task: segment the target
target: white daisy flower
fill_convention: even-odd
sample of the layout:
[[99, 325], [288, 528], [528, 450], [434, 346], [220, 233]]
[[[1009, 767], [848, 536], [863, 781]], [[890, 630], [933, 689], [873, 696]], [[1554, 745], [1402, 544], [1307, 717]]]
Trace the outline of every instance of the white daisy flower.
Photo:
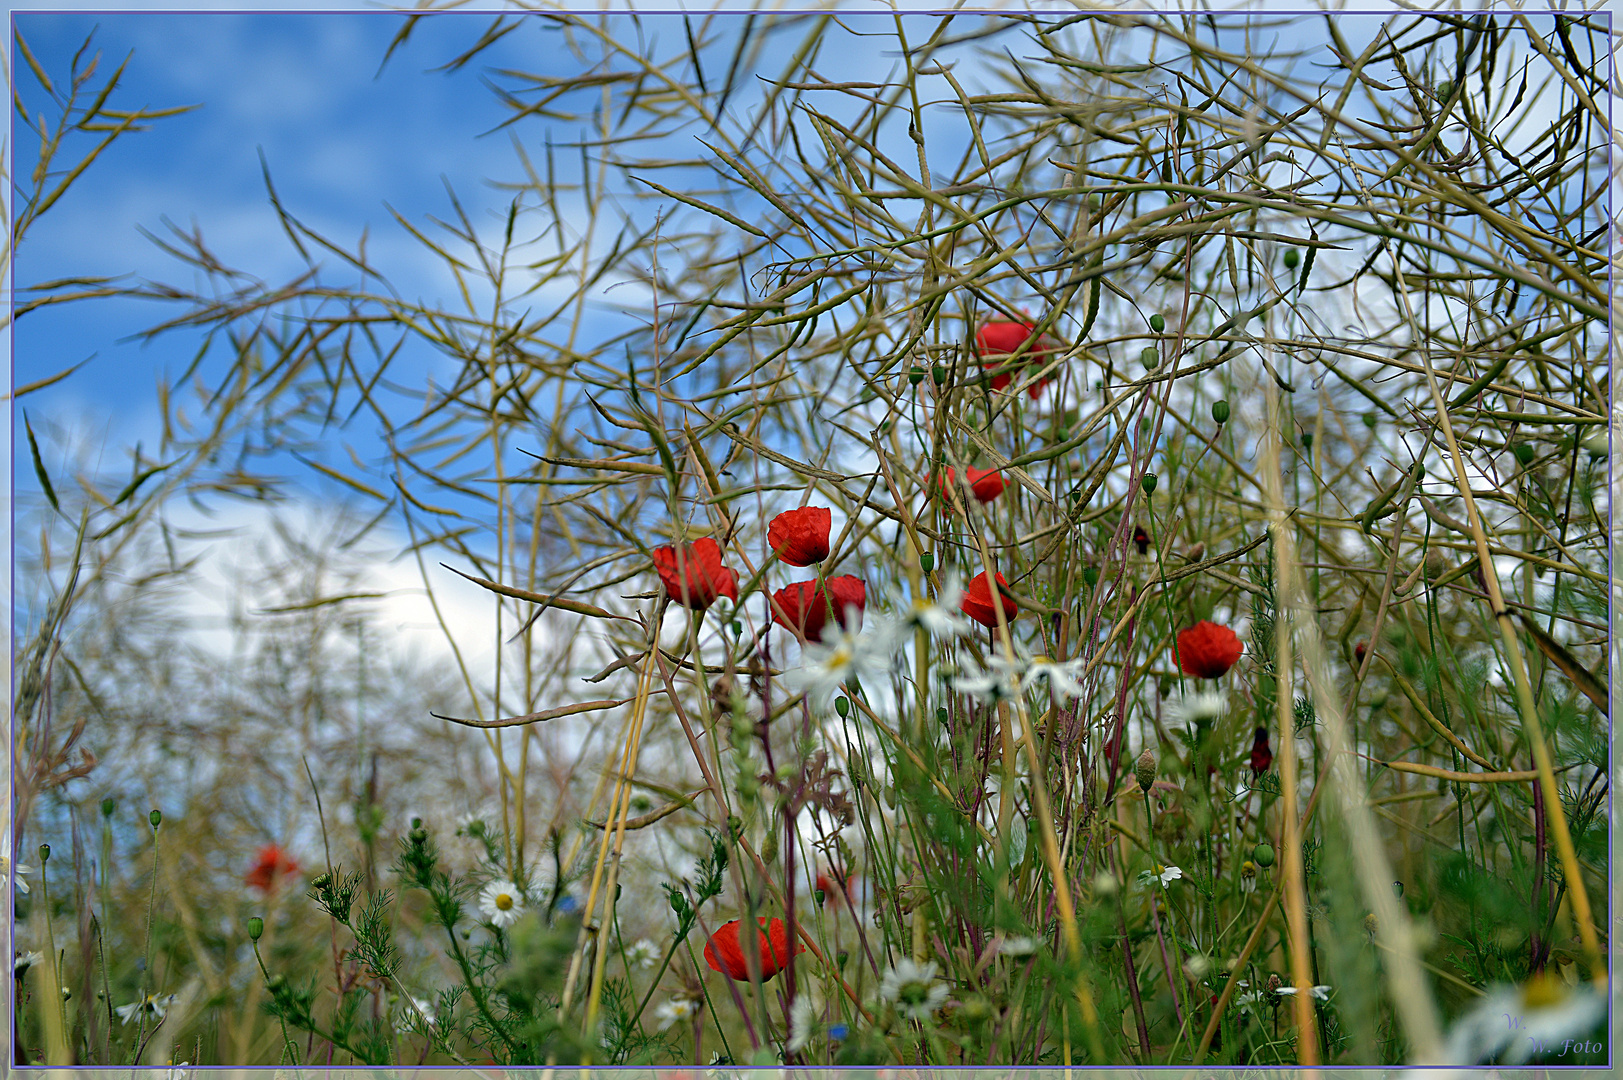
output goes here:
[[650, 940], [646, 938], [641, 938], [626, 948], [625, 960], [630, 968], [647, 969], [652, 967], [659, 961], [659, 951], [656, 945]]
[[1052, 661], [1040, 655], [1029, 664], [1021, 680], [1021, 691], [1029, 690], [1041, 679], [1045, 679], [1053, 693], [1063, 701], [1082, 698], [1086, 692], [1079, 680], [1086, 670], [1087, 662], [1082, 658], [1061, 663]]
[[903, 643], [915, 631], [921, 629], [936, 638], [954, 638], [970, 633], [970, 623], [960, 614], [960, 605], [964, 594], [958, 574], [952, 573], [947, 578], [936, 600], [932, 602], [924, 595], [915, 597], [911, 605], [902, 615], [891, 631], [892, 637], [898, 644]]
[[1215, 691], [1197, 691], [1186, 693], [1180, 693], [1166, 702], [1167, 717], [1174, 722], [1181, 721], [1191, 726], [1204, 726], [1215, 722], [1226, 713], [1228, 701], [1226, 694]]
[[828, 642], [826, 629], [824, 643], [807, 642], [802, 653], [803, 667], [785, 672], [783, 679], [792, 691], [805, 693], [818, 711], [826, 708], [833, 695], [842, 689], [849, 680], [882, 676], [888, 671], [890, 653], [879, 636], [871, 634], [855, 635], [840, 631]]
[[[1461, 1016], [1449, 1030], [1441, 1055], [1442, 1064], [1468, 1066], [1490, 1063], [1519, 1066], [1538, 1053], [1561, 1058], [1573, 1043], [1596, 1031], [1607, 1018], [1607, 999], [1585, 986], [1571, 992], [1556, 978], [1545, 972], [1519, 987], [1501, 985], [1488, 992], [1473, 1009]], [[1507, 1016], [1517, 1022], [1514, 1027], [1506, 1021]]]
[[689, 1019], [698, 1011], [699, 1003], [691, 998], [681, 997], [671, 997], [655, 1008], [655, 1017], [659, 1020], [658, 1029], [664, 1031], [677, 1022]]
[[1140, 884], [1146, 886], [1158, 880], [1163, 888], [1169, 885], [1172, 881], [1181, 879], [1183, 875], [1181, 868], [1174, 866], [1157, 865], [1154, 870], [1139, 873]]
[[512, 926], [524, 911], [524, 900], [521, 890], [508, 880], [497, 880], [488, 884], [481, 893], [479, 900], [480, 907], [487, 920], [498, 927]]
[[796, 1054], [807, 1047], [816, 1032], [825, 1007], [825, 1000], [820, 986], [814, 980], [801, 988], [790, 1009], [790, 1036], [787, 1042], [787, 1050]]
[[[1331, 987], [1327, 985], [1318, 985], [1310, 988], [1310, 996], [1317, 1000], [1327, 1000]], [[1298, 992], [1298, 988], [1294, 986], [1281, 986], [1274, 991], [1280, 996], [1288, 997], [1293, 996]]]
[[176, 995], [171, 994], [161, 998], [148, 994], [143, 999], [116, 1008], [115, 1013], [124, 1025], [135, 1021], [144, 1014], [155, 1019], [162, 1019], [167, 1009], [173, 1002]]
[[983, 669], [970, 657], [965, 655], [961, 665], [961, 673], [952, 680], [953, 689], [972, 697], [984, 704], [992, 704], [1017, 697], [1020, 691], [1023, 666], [1019, 660], [1012, 661], [1000, 656], [992, 656], [987, 661], [987, 666]]
[[22, 952], [18, 950], [14, 960], [14, 977], [20, 977], [30, 968], [43, 962], [43, 954], [37, 951]]
[[999, 947], [999, 952], [1004, 955], [1012, 957], [1025, 957], [1035, 953], [1043, 946], [1043, 939], [1031, 936], [1011, 936], [1003, 939]]
[[5, 876], [9, 870], [14, 868], [16, 876], [15, 881], [16, 890], [25, 895], [29, 894], [30, 888], [28, 882], [24, 880], [24, 875], [31, 874], [34, 868], [27, 864], [19, 862], [13, 865], [8, 857], [0, 854], [0, 876]]
[[945, 1002], [949, 993], [948, 987], [936, 978], [938, 967], [934, 961], [919, 965], [908, 959], [902, 959], [886, 971], [881, 983], [880, 994], [883, 999], [894, 1003], [898, 1015], [905, 1019], [928, 1020]]

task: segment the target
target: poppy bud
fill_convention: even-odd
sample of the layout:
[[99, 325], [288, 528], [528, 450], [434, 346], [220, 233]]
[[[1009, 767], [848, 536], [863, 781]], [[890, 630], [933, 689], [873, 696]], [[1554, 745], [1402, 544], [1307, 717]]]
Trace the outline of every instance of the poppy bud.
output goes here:
[[923, 572], [928, 573], [933, 570], [935, 561], [934, 556], [932, 552], [922, 552], [919, 557], [920, 567]]
[[1284, 250], [1283, 257], [1284, 266], [1288, 269], [1294, 269], [1298, 266], [1300, 259], [1300, 255], [1298, 251], [1295, 247], [1288, 247]]
[[1517, 444], [1514, 448], [1514, 454], [1517, 459], [1524, 467], [1530, 464], [1534, 458], [1535, 454], [1533, 447], [1526, 442]]
[[763, 842], [760, 853], [764, 863], [771, 864], [776, 862], [779, 852], [779, 842], [776, 830], [769, 829]]
[[1150, 316], [1149, 321], [1150, 328], [1156, 333], [1162, 333], [1165, 328], [1165, 319], [1161, 314], [1155, 313]]
[[1377, 425], [1378, 419], [1376, 415], [1373, 411], [1363, 413], [1362, 418], [1365, 427], [1373, 430]]
[[1160, 357], [1159, 351], [1155, 347], [1151, 346], [1141, 350], [1140, 359], [1141, 363], [1147, 368], [1154, 368], [1159, 363]]
[[945, 365], [937, 364], [932, 366], [932, 376], [934, 383], [938, 386], [944, 385], [947, 380], [948, 374], [948, 370]]
[[156, 830], [160, 827], [162, 819], [161, 812], [156, 808], [151, 811], [149, 816], [149, 820], [153, 829]]
[[1146, 494], [1153, 494], [1158, 484], [1158, 479], [1157, 474], [1150, 472], [1144, 474], [1141, 479], [1141, 486]]
[[107, 797], [102, 800], [101, 805], [101, 811], [104, 817], [110, 819], [114, 812], [116, 804], [113, 798]]
[[256, 916], [249, 918], [247, 929], [251, 940], [256, 942], [261, 938], [264, 927], [263, 918]]
[[48, 861], [50, 854], [50, 846], [47, 844], [41, 844], [39, 848], [39, 859], [42, 865]]
[[843, 718], [849, 715], [850, 705], [848, 698], [841, 696], [836, 698], [834, 704], [835, 710], [839, 716]]
[[1301, 437], [1301, 442], [1305, 455], [1311, 456], [1313, 445], [1313, 436], [1311, 432], [1304, 432]]
[[1253, 861], [1259, 866], [1265, 868], [1271, 867], [1275, 861], [1275, 852], [1267, 842], [1257, 844], [1253, 852]]
[[911, 368], [908, 374], [908, 378], [911, 385], [917, 386], [924, 380], [925, 374], [922, 368]]
[[1188, 561], [1192, 563], [1198, 562], [1203, 559], [1205, 552], [1205, 545], [1203, 541], [1197, 541], [1194, 545], [1189, 548], [1185, 556]]
[[1214, 421], [1219, 424], [1225, 423], [1228, 419], [1230, 415], [1230, 407], [1226, 399], [1220, 399], [1212, 404], [1211, 409], [1211, 415]]
[[736, 636], [741, 634], [743, 630], [743, 626], [741, 622], [737, 620], [733, 620], [729, 625], [730, 631]]
[[948, 724], [949, 720], [949, 711], [944, 707], [939, 707], [936, 711], [936, 717], [939, 723], [944, 726]]
[[1148, 795], [1155, 780], [1158, 770], [1158, 762], [1151, 749], [1147, 746], [1137, 760], [1135, 768], [1135, 776], [1138, 782], [1140, 789]]

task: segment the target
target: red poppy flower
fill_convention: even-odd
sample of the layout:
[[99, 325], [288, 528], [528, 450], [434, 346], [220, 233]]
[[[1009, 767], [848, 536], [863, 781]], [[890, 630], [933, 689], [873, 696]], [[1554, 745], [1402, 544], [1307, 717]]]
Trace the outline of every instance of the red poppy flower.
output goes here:
[[815, 890], [823, 896], [819, 903], [831, 903], [837, 909], [850, 903], [854, 900], [855, 881], [840, 871], [830, 868], [818, 872], [815, 881]]
[[1254, 775], [1259, 777], [1270, 768], [1274, 756], [1269, 744], [1269, 734], [1265, 727], [1257, 726], [1254, 733], [1254, 741], [1250, 756], [1250, 767]]
[[[860, 628], [861, 616], [865, 608], [865, 583], [851, 574], [828, 579], [820, 589], [815, 580], [794, 583], [773, 594], [773, 621], [792, 631], [797, 630], [807, 640], [820, 641], [831, 614], [839, 626], [853, 632]], [[856, 611], [855, 625], [851, 625], [847, 611], [853, 607]]]
[[[999, 470], [970, 468], [966, 472], [971, 490], [979, 502], [986, 503], [993, 501], [1004, 491], [1006, 484]], [[940, 478], [942, 497], [950, 500], [950, 491], [956, 480], [956, 470], [948, 467]]]
[[769, 545], [786, 564], [803, 567], [822, 561], [830, 553], [831, 510], [823, 507], [801, 507], [777, 515], [769, 525], [767, 536]]
[[[962, 613], [989, 628], [996, 627], [997, 620], [990, 587], [984, 571], [969, 582], [960, 606]], [[1007, 588], [1007, 582], [1000, 572], [994, 577], [1000, 589], [999, 596], [1005, 620], [1012, 620], [1018, 612], [1018, 604], [1001, 591]]]
[[[735, 980], [749, 979], [749, 968], [740, 937], [740, 920], [735, 919], [722, 926], [710, 939], [704, 949], [704, 958], [711, 968]], [[788, 931], [782, 919], [775, 918], [768, 924], [766, 917], [759, 917], [759, 922], [766, 930], [757, 930], [756, 954], [759, 958], [761, 978], [763, 982], [772, 978], [787, 965], [790, 954]], [[795, 952], [804, 952], [804, 946], [796, 942]]]
[[263, 846], [259, 851], [256, 864], [244, 875], [244, 883], [248, 886], [268, 894], [276, 888], [282, 878], [298, 872], [299, 866], [278, 845], [272, 844]]
[[666, 593], [673, 599], [694, 610], [704, 610], [723, 594], [737, 603], [737, 572], [722, 566], [720, 547], [715, 539], [706, 537], [684, 547], [680, 560], [674, 546], [661, 546], [652, 552], [654, 565]]
[[[976, 332], [976, 352], [982, 357], [983, 369], [990, 371], [1000, 368], [1006, 369], [993, 376], [990, 384], [992, 391], [1002, 391], [1010, 385], [1016, 372], [1008, 369], [1007, 359], [1031, 338], [1034, 324], [1028, 321], [1017, 322], [996, 319], [986, 323]], [[1040, 366], [1046, 363], [1053, 349], [1047, 339], [1038, 337], [1021, 357], [1027, 362]], [[1045, 376], [1027, 390], [1033, 401], [1040, 395], [1042, 389], [1050, 380]]]
[[1174, 655], [1182, 670], [1188, 675], [1200, 678], [1216, 679], [1226, 673], [1244, 652], [1243, 645], [1235, 633], [1228, 628], [1203, 620], [1192, 627], [1178, 632]]

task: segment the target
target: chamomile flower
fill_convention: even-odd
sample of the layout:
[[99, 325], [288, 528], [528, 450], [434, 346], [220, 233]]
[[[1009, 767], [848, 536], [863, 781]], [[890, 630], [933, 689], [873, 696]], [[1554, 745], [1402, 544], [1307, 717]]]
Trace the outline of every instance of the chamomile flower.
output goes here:
[[917, 596], [892, 629], [893, 638], [900, 644], [916, 630], [922, 630], [936, 638], [954, 638], [970, 633], [970, 625], [959, 612], [964, 593], [959, 577], [955, 573], [948, 576], [936, 600], [932, 602], [925, 596]]
[[1175, 722], [1181, 721], [1191, 726], [1204, 726], [1214, 723], [1226, 713], [1228, 701], [1226, 694], [1215, 691], [1182, 692], [1167, 701], [1166, 710], [1168, 717]]
[[792, 691], [805, 693], [816, 710], [825, 708], [834, 694], [850, 680], [877, 677], [888, 671], [890, 652], [878, 636], [870, 634], [854, 635], [842, 630], [836, 633], [825, 631], [825, 641], [819, 643], [807, 642], [802, 653], [803, 667], [785, 672], [783, 679]]
[[1029, 956], [1037, 952], [1043, 946], [1043, 938], [1028, 936], [1012, 936], [1004, 938], [999, 946], [999, 952], [1003, 955], [1013, 957], [1022, 957]]
[[1017, 697], [1020, 691], [1023, 666], [1019, 661], [1013, 661], [997, 656], [988, 657], [985, 668], [980, 667], [973, 659], [966, 655], [962, 661], [959, 674], [952, 681], [953, 689], [970, 696], [984, 704], [992, 704]]
[[14, 977], [20, 977], [33, 966], [43, 963], [43, 954], [37, 951], [22, 952], [18, 950], [14, 960]]
[[893, 1002], [897, 1012], [903, 1019], [928, 1020], [945, 1002], [949, 993], [948, 987], [936, 978], [938, 967], [934, 961], [920, 965], [909, 959], [901, 959], [884, 974], [879, 992], [883, 999]]
[[647, 969], [652, 967], [658, 962], [659, 952], [655, 944], [646, 937], [638, 940], [626, 948], [625, 959], [629, 967], [640, 969]]
[[825, 999], [820, 985], [813, 981], [800, 988], [790, 1009], [790, 1034], [786, 1045], [789, 1052], [798, 1053], [809, 1045], [818, 1028], [819, 1022], [825, 1011]]
[[[1331, 987], [1327, 985], [1317, 985], [1310, 988], [1309, 993], [1312, 998], [1323, 1001], [1327, 1000]], [[1283, 985], [1275, 989], [1276, 994], [1283, 997], [1293, 996], [1299, 991], [1296, 986]]]
[[1158, 880], [1163, 889], [1173, 881], [1181, 879], [1184, 875], [1182, 869], [1176, 866], [1169, 866], [1157, 864], [1153, 871], [1140, 872], [1139, 879], [1141, 885], [1148, 885]]
[[1052, 661], [1040, 655], [1031, 661], [1023, 674], [1020, 687], [1022, 691], [1030, 690], [1039, 680], [1046, 680], [1054, 695], [1064, 701], [1085, 697], [1085, 690], [1078, 680], [1084, 674], [1087, 664], [1085, 660], [1078, 659], [1061, 663]]
[[15, 886], [18, 892], [26, 895], [31, 891], [28, 882], [24, 880], [24, 875], [31, 874], [34, 868], [27, 864], [19, 862], [12, 864], [8, 856], [0, 855], [0, 877], [5, 876], [10, 869], [15, 869]]
[[150, 994], [137, 1001], [116, 1008], [115, 1012], [123, 1024], [133, 1023], [143, 1015], [153, 1019], [162, 1019], [175, 998], [173, 994], [161, 998]]
[[678, 1022], [687, 1020], [696, 1014], [700, 1003], [690, 998], [684, 997], [671, 997], [655, 1008], [655, 1016], [658, 1021], [658, 1029], [664, 1031]]
[[[1496, 986], [1474, 1008], [1460, 1017], [1448, 1032], [1441, 1055], [1443, 1064], [1469, 1066], [1490, 1063], [1520, 1065], [1539, 1052], [1554, 1056], [1562, 1055], [1571, 1044], [1599, 1031], [1607, 1017], [1607, 999], [1586, 987], [1571, 992], [1556, 978], [1545, 971], [1521, 986]], [[1506, 1021], [1507, 1014], [1519, 1023], [1514, 1028]]]
[[516, 922], [524, 910], [524, 899], [521, 890], [512, 882], [505, 880], [496, 880], [488, 884], [480, 894], [479, 905], [487, 920], [496, 926], [505, 928]]

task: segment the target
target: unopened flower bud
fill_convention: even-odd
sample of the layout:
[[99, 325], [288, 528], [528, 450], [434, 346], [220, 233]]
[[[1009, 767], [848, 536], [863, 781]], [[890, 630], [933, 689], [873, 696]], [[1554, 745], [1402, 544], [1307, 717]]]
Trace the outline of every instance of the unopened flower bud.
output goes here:
[[1212, 403], [1211, 410], [1211, 415], [1214, 421], [1219, 424], [1226, 423], [1230, 415], [1230, 406], [1226, 399], [1221, 399]]
[[1535, 454], [1534, 448], [1529, 444], [1524, 442], [1517, 444], [1514, 448], [1514, 454], [1517, 459], [1524, 467], [1530, 464], [1534, 458]]
[[769, 829], [759, 852], [764, 863], [770, 864], [776, 862], [779, 852], [779, 842], [777, 832]]
[[1165, 319], [1160, 313], [1150, 315], [1149, 324], [1153, 332], [1158, 333], [1162, 333], [1165, 329]]
[[1284, 266], [1288, 269], [1293, 269], [1298, 266], [1300, 259], [1300, 255], [1298, 251], [1295, 247], [1288, 247], [1284, 250], [1283, 257]]
[[1158, 768], [1158, 762], [1152, 750], [1147, 746], [1137, 760], [1135, 768], [1135, 773], [1140, 789], [1148, 793], [1156, 779]]
[[933, 570], [935, 563], [935, 559], [932, 552], [922, 552], [919, 557], [920, 567], [922, 571], [927, 573]]
[[916, 386], [922, 382], [926, 374], [922, 368], [911, 368], [908, 374], [908, 378], [911, 385]]
[[151, 811], [149, 817], [152, 829], [156, 830], [160, 827], [162, 819], [161, 812], [156, 808]]
[[948, 370], [945, 365], [937, 364], [932, 367], [932, 376], [934, 383], [938, 386], [944, 385], [947, 380], [948, 374]]
[[835, 699], [834, 704], [835, 710], [841, 718], [847, 717], [850, 711], [850, 704], [848, 698], [841, 696]]
[[1275, 861], [1275, 853], [1271, 846], [1265, 842], [1257, 844], [1253, 852], [1253, 859], [1257, 865], [1263, 868], [1271, 867]]
[[109, 818], [113, 815], [116, 804], [114, 799], [107, 797], [102, 800], [101, 805], [101, 811], [105, 819]]
[[1140, 360], [1146, 368], [1152, 368], [1156, 367], [1160, 359], [1159, 351], [1152, 346], [1141, 349]]
[[1141, 477], [1141, 487], [1146, 494], [1153, 494], [1158, 484], [1158, 477], [1156, 473], [1148, 472]]
[[258, 941], [262, 936], [264, 927], [263, 918], [256, 916], [249, 918], [247, 926], [249, 936], [252, 941]]
[[1186, 553], [1186, 559], [1192, 563], [1202, 561], [1206, 550], [1204, 542], [1197, 541]]
[[39, 848], [39, 859], [42, 865], [48, 861], [50, 854], [50, 844], [41, 844]]

